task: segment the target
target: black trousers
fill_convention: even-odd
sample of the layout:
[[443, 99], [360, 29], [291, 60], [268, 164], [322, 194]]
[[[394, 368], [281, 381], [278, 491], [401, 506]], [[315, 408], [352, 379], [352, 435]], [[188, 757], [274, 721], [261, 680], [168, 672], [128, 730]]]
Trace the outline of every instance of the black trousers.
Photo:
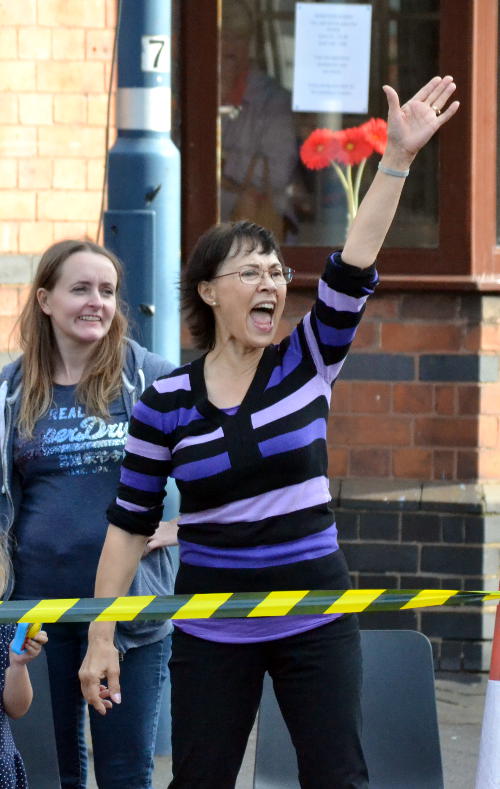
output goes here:
[[175, 630], [171, 657], [173, 778], [169, 789], [233, 789], [259, 705], [264, 675], [267, 670], [272, 678], [276, 695], [297, 753], [300, 785], [304, 789], [365, 789], [368, 785], [368, 776], [360, 741], [361, 720], [360, 703], [361, 675], [361, 651], [356, 615], [347, 615], [336, 621], [304, 633], [273, 641], [250, 644], [224, 644], [196, 638]]

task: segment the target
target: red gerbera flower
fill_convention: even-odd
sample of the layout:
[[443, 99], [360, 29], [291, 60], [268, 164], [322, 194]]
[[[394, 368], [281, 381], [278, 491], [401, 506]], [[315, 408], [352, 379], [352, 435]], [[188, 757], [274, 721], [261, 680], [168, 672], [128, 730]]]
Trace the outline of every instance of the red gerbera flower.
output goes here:
[[368, 141], [371, 143], [375, 152], [383, 155], [387, 142], [387, 125], [386, 121], [380, 118], [372, 118], [360, 127], [364, 132]]
[[336, 132], [335, 134], [339, 147], [334, 158], [340, 162], [349, 165], [359, 164], [363, 160], [370, 156], [373, 151], [373, 147], [360, 127], [353, 127]]
[[309, 135], [300, 148], [300, 156], [303, 163], [310, 169], [322, 169], [330, 165], [332, 159], [336, 157], [337, 147], [334, 132], [329, 129], [316, 129]]

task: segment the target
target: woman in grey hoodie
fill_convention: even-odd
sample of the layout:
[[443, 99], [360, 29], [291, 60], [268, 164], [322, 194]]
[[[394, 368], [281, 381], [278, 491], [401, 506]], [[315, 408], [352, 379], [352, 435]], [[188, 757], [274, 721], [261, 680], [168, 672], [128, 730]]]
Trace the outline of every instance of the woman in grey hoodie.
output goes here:
[[[42, 256], [20, 321], [21, 357], [4, 368], [0, 375], [0, 435], [1, 469], [0, 529], [10, 540], [13, 567], [12, 580], [5, 596], [20, 599], [91, 597], [97, 565], [107, 526], [105, 512], [116, 490], [129, 418], [133, 405], [146, 386], [172, 370], [172, 365], [125, 337], [127, 323], [119, 298], [123, 268], [111, 252], [89, 241], [62, 241], [51, 246]], [[120, 622], [116, 632], [116, 645], [122, 656], [122, 681], [127, 683], [126, 705], [114, 708], [112, 726], [91, 709], [90, 720], [96, 777], [99, 789], [149, 789], [161, 691], [166, 676], [170, 642], [170, 622]], [[84, 706], [77, 673], [86, 648], [87, 626], [82, 624], [55, 624], [46, 626], [50, 638], [47, 653], [61, 785], [65, 789], [85, 789], [87, 758], [84, 736]], [[163, 523], [148, 544], [129, 593], [134, 594], [171, 594], [173, 586], [172, 561], [166, 546], [175, 542], [175, 525]]]

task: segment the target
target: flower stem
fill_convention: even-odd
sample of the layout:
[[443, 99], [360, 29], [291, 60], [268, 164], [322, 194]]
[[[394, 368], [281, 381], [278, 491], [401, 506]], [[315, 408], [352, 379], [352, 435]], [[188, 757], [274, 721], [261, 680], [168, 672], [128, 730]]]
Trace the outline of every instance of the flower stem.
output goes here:
[[348, 224], [348, 228], [349, 228], [354, 217], [353, 208], [354, 208], [353, 201], [353, 191], [351, 167], [349, 164], [346, 168], [346, 174], [337, 162], [333, 161], [331, 163], [340, 181], [345, 193], [347, 202]]
[[356, 215], [359, 205], [359, 193], [361, 181], [367, 159], [365, 157], [359, 164], [357, 168], [356, 176], [354, 186], [354, 192], [353, 196], [354, 202], [354, 215]]

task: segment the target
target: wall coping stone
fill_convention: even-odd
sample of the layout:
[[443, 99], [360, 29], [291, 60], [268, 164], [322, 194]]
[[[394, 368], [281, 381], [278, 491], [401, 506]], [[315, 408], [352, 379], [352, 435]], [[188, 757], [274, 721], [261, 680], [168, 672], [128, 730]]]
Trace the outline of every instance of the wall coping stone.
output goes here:
[[373, 478], [337, 479], [331, 486], [333, 506], [349, 509], [363, 509], [393, 511], [433, 511], [457, 513], [488, 514], [500, 513], [500, 483], [484, 483], [430, 482], [418, 480], [400, 480]]
[[358, 478], [341, 480], [338, 500], [336, 506], [354, 509], [403, 510], [418, 510], [420, 507], [422, 483], [417, 480], [388, 480], [377, 478]]

